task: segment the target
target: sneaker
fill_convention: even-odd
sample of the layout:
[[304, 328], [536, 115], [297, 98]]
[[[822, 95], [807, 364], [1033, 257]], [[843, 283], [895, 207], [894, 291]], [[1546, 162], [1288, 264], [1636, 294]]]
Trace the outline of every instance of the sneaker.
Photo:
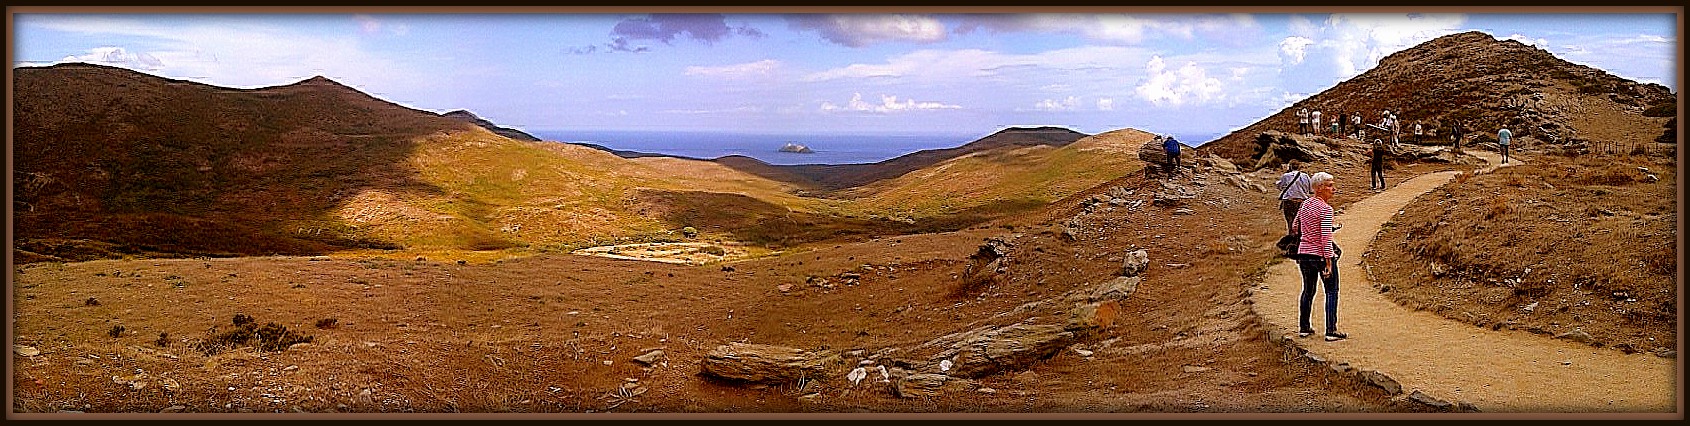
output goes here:
[[1325, 336], [1325, 341], [1335, 341], [1342, 340], [1347, 338], [1347, 334], [1339, 332], [1328, 332]]
[[1315, 332], [1314, 330], [1300, 330], [1298, 333], [1298, 337], [1307, 337]]

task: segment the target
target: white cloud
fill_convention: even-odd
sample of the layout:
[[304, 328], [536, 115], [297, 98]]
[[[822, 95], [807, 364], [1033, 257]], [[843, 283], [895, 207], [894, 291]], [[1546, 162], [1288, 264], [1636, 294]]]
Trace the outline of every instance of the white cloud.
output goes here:
[[1080, 100], [1074, 96], [1070, 96], [1063, 100], [1045, 99], [1035, 104], [1034, 109], [1041, 111], [1071, 111], [1077, 109]]
[[1114, 98], [1101, 98], [1096, 101], [1096, 106], [1099, 111], [1114, 111]]
[[1233, 42], [1241, 35], [1249, 35], [1260, 27], [1250, 14], [1153, 14], [1094, 14], [1034, 13], [1000, 15], [996, 14], [964, 15], [957, 32], [967, 33], [979, 29], [995, 32], [1031, 32], [1075, 34], [1096, 41], [1121, 44], [1137, 44], [1158, 36], [1170, 36], [1188, 40], [1204, 37]]
[[816, 31], [826, 40], [849, 47], [859, 47], [886, 42], [905, 41], [921, 43], [931, 43], [946, 40], [946, 30], [944, 25], [933, 17], [920, 15], [829, 14], [831, 15], [789, 15], [787, 19], [791, 28]]
[[754, 62], [713, 67], [701, 66], [689, 66], [684, 69], [683, 75], [730, 78], [742, 78], [767, 76], [782, 65], [780, 61], [769, 59]]
[[354, 19], [358, 21], [363, 32], [367, 34], [372, 34], [379, 33], [382, 26], [381, 22], [373, 17], [368, 15], [359, 14], [354, 16]]
[[838, 111], [853, 112], [889, 113], [920, 110], [951, 109], [960, 109], [963, 107], [956, 105], [951, 105], [938, 102], [919, 102], [912, 99], [905, 99], [901, 101], [894, 95], [881, 95], [881, 103], [875, 104], [863, 100], [861, 93], [855, 93], [845, 106], [836, 105], [830, 102], [822, 102], [820, 109], [825, 112], [834, 112]]
[[1246, 67], [1236, 67], [1230, 69], [1231, 73], [1231, 79], [1234, 81], [1243, 81], [1245, 76], [1250, 72], [1250, 68]]
[[163, 62], [153, 55], [145, 52], [131, 53], [121, 47], [100, 47], [89, 50], [88, 54], [67, 56], [59, 60], [59, 62], [77, 62], [107, 65], [140, 70], [157, 70], [163, 67]]
[[1225, 88], [1219, 79], [1209, 77], [1206, 70], [1191, 62], [1186, 63], [1178, 69], [1169, 69], [1161, 56], [1155, 56], [1145, 66], [1147, 74], [1143, 84], [1136, 87], [1135, 91], [1141, 98], [1157, 106], [1180, 106], [1190, 104], [1194, 105], [1226, 100]]
[[1543, 38], [1533, 38], [1519, 34], [1513, 34], [1501, 39], [1504, 40], [1513, 40], [1529, 46], [1544, 48], [1549, 46], [1549, 42]]
[[1294, 65], [1302, 63], [1307, 54], [1306, 50], [1307, 46], [1315, 42], [1308, 38], [1297, 36], [1290, 36], [1280, 41], [1279, 46], [1281, 56], [1290, 64]]

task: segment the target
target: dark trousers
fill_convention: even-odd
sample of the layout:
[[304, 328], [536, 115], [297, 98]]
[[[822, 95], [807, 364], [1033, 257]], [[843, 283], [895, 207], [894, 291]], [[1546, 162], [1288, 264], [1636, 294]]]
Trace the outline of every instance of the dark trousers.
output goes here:
[[1293, 230], [1293, 221], [1300, 207], [1301, 202], [1296, 200], [1281, 200], [1280, 207], [1284, 216], [1287, 228], [1287, 234], [1290, 234]]
[[1501, 144], [1500, 147], [1502, 163], [1507, 163], [1509, 155], [1509, 144]]
[[1180, 156], [1180, 153], [1175, 151], [1165, 151], [1168, 162], [1168, 170], [1170, 173], [1178, 171], [1178, 168], [1182, 167]]
[[1382, 189], [1386, 187], [1385, 179], [1383, 176], [1382, 164], [1378, 163], [1374, 163], [1371, 167], [1370, 180], [1370, 185], [1377, 185], [1378, 188]]
[[1314, 330], [1310, 325], [1311, 310], [1317, 279], [1324, 283], [1326, 332], [1330, 334], [1337, 331], [1337, 312], [1339, 292], [1339, 281], [1338, 268], [1334, 264], [1331, 275], [1324, 275], [1325, 260], [1319, 257], [1310, 255], [1298, 255], [1297, 261], [1302, 275], [1303, 283], [1299, 301], [1299, 331]]

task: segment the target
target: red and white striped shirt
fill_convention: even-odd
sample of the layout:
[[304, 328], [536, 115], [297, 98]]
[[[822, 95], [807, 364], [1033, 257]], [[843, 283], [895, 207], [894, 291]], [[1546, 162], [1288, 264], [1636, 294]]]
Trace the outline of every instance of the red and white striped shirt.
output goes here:
[[1331, 258], [1335, 257], [1332, 247], [1333, 219], [1334, 211], [1332, 207], [1319, 197], [1310, 197], [1301, 204], [1296, 217], [1296, 225], [1299, 229], [1301, 236], [1298, 253], [1313, 255], [1325, 258]]

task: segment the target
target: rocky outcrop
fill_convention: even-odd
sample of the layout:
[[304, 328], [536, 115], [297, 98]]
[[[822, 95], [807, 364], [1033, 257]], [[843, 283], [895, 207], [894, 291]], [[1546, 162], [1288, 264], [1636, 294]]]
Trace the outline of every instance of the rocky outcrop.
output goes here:
[[712, 350], [702, 362], [702, 373], [709, 376], [746, 382], [775, 383], [796, 381], [800, 379], [814, 380], [823, 378], [841, 369], [843, 362], [839, 353], [830, 350], [812, 351], [786, 347], [735, 342], [719, 346]]
[[945, 393], [966, 392], [974, 390], [979, 385], [972, 380], [940, 374], [924, 373], [905, 375], [898, 379], [893, 387], [894, 395], [901, 397], [931, 397]]
[[1124, 261], [1119, 275], [1123, 277], [1135, 277], [1139, 275], [1148, 267], [1149, 263], [1147, 251], [1140, 249], [1128, 253]]

